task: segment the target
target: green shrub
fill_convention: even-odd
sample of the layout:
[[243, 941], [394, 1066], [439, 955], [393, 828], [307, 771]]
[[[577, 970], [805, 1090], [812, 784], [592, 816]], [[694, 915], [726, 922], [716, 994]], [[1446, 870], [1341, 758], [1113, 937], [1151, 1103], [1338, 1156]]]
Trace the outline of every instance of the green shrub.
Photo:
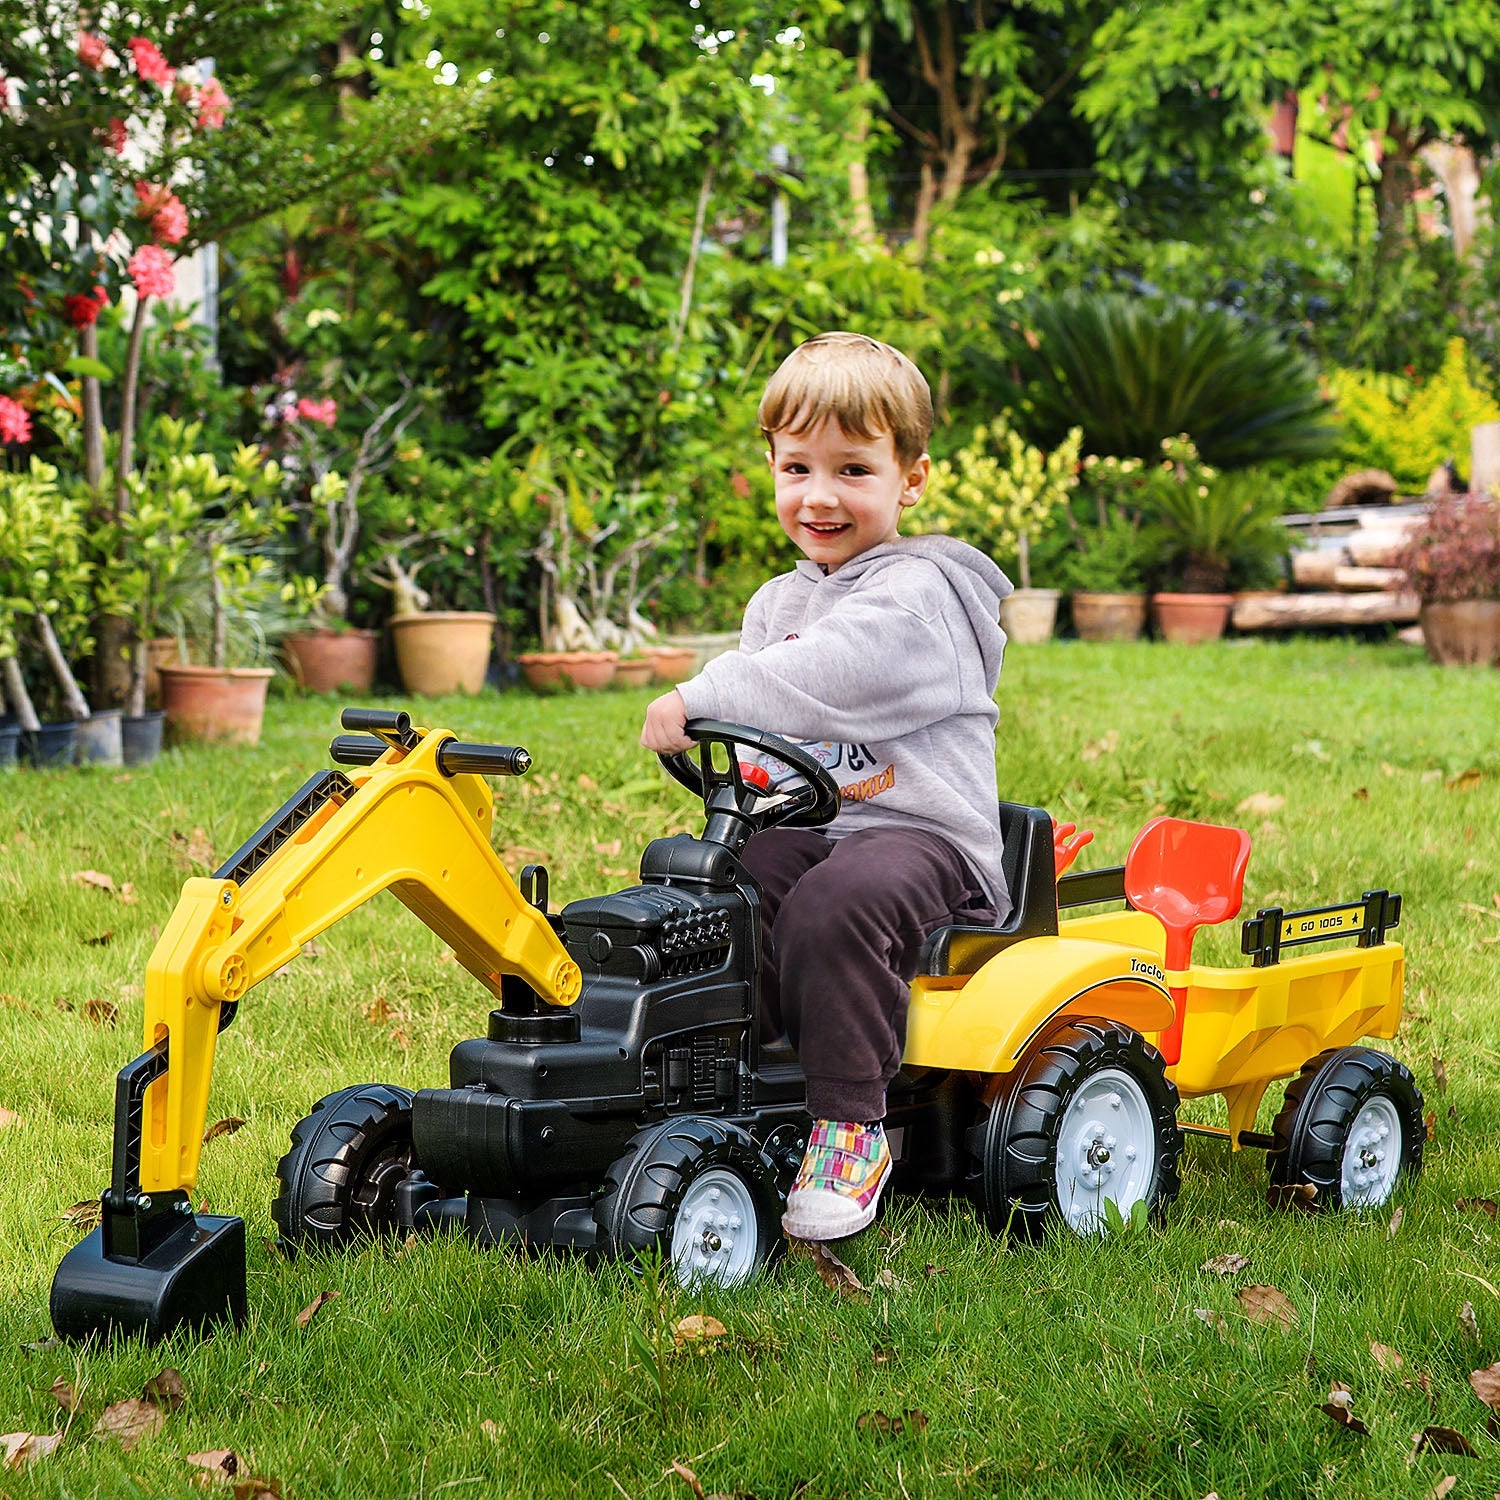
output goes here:
[[996, 403], [1016, 402], [1034, 442], [1051, 447], [1074, 424], [1083, 426], [1087, 450], [1101, 454], [1154, 458], [1163, 440], [1185, 432], [1210, 464], [1232, 469], [1288, 457], [1314, 457], [1330, 449], [1336, 437], [1313, 363], [1266, 328], [1254, 327], [1226, 308], [1108, 293], [1068, 292], [1026, 304], [1020, 324], [1005, 323], [1000, 330], [1010, 368], [988, 355], [978, 356], [994, 378]]

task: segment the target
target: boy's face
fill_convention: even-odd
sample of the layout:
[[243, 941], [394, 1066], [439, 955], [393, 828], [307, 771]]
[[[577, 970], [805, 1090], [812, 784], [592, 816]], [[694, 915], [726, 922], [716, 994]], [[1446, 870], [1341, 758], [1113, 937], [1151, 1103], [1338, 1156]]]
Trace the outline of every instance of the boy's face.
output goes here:
[[777, 517], [787, 535], [808, 558], [830, 572], [868, 550], [895, 537], [901, 513], [916, 503], [926, 485], [930, 461], [925, 452], [909, 466], [899, 463], [890, 433], [869, 440], [848, 434], [831, 418], [797, 435], [774, 433], [768, 458], [774, 479]]

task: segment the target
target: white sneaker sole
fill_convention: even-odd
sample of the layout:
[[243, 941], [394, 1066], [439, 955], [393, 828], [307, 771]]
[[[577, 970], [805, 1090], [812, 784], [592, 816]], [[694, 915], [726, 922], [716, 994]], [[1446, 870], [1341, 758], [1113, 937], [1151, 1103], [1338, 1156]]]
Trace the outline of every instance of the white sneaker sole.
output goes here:
[[869, 1226], [876, 1216], [881, 1196], [890, 1177], [893, 1162], [888, 1158], [874, 1195], [864, 1208], [829, 1191], [794, 1193], [789, 1196], [787, 1208], [781, 1220], [782, 1231], [790, 1238], [812, 1241], [838, 1240], [852, 1236]]

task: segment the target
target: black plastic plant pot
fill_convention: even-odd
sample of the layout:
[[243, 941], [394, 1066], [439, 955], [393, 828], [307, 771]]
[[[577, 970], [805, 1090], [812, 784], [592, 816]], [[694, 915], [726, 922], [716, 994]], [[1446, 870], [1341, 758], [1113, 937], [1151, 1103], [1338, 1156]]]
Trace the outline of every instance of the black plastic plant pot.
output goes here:
[[0, 724], [0, 770], [9, 770], [16, 767], [19, 756], [20, 728], [14, 724]]
[[162, 749], [165, 712], [157, 709], [138, 716], [125, 716], [122, 721], [123, 762], [125, 766], [137, 766], [150, 763], [158, 757]]
[[245, 1226], [239, 1217], [201, 1215], [185, 1220], [181, 1227], [140, 1260], [107, 1256], [103, 1228], [96, 1228], [64, 1257], [55, 1275], [49, 1300], [52, 1322], [58, 1336], [71, 1340], [140, 1336], [153, 1343], [184, 1327], [199, 1329], [222, 1321], [238, 1327], [246, 1317]]
[[72, 763], [76, 725], [74, 720], [41, 725], [37, 731], [21, 731], [21, 757], [35, 767], [51, 767], [66, 766]]

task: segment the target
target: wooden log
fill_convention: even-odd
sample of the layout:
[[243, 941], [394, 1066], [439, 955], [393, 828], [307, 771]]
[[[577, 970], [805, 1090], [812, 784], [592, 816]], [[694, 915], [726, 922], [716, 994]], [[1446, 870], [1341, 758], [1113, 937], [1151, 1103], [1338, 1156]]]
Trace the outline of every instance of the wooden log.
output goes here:
[[1346, 566], [1340, 566], [1334, 570], [1331, 582], [1335, 590], [1349, 592], [1400, 591], [1406, 582], [1404, 570], [1397, 568]]
[[1231, 614], [1234, 629], [1245, 631], [1292, 629], [1309, 626], [1352, 625], [1413, 622], [1419, 618], [1420, 602], [1414, 593], [1390, 590], [1356, 594], [1334, 593], [1293, 593], [1271, 596], [1249, 597], [1236, 601]]
[[1349, 562], [1358, 567], [1390, 568], [1407, 540], [1412, 525], [1397, 527], [1392, 526], [1363, 528], [1351, 533], [1344, 544]]
[[1323, 548], [1318, 550], [1297, 552], [1292, 555], [1292, 579], [1300, 589], [1326, 589], [1333, 586], [1335, 573], [1345, 562], [1343, 548]]

